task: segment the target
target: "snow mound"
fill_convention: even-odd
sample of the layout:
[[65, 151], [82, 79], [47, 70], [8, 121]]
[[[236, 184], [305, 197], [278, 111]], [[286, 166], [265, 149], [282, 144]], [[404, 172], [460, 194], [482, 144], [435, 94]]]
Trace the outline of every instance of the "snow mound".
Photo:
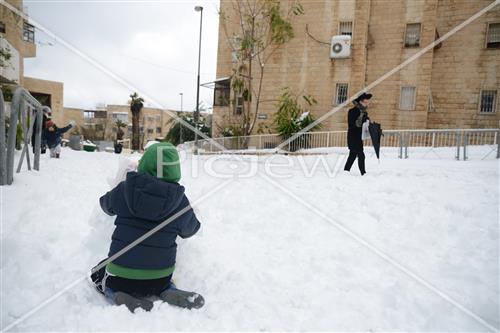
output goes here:
[[[78, 284], [13, 328], [14, 331], [172, 331], [299, 330], [360, 331], [377, 330], [418, 331], [485, 330], [484, 326], [343, 232], [340, 225], [362, 238], [495, 327], [499, 328], [499, 188], [498, 162], [494, 160], [457, 162], [451, 149], [445, 154], [452, 158], [431, 160], [383, 158], [380, 164], [372, 157], [367, 159], [367, 175], [362, 178], [354, 167], [351, 174], [339, 170], [346, 152], [320, 156], [257, 156], [255, 161], [259, 172], [266, 172], [269, 160], [281, 166], [271, 178], [329, 216], [325, 219], [280, 190], [261, 176], [238, 177], [195, 207], [203, 226], [199, 233], [190, 239], [180, 241], [174, 281], [180, 289], [196, 291], [205, 297], [206, 303], [202, 309], [191, 311], [156, 302], [152, 312], [137, 311], [133, 316], [125, 307], [110, 306], [87, 281]], [[59, 160], [43, 155], [40, 172], [21, 172], [12, 186], [2, 187], [1, 275], [2, 329], [81, 277], [106, 256], [114, 221], [100, 210], [97, 199], [109, 189], [108, 179], [113, 180], [122, 163], [119, 155], [104, 153], [90, 154], [64, 149]], [[226, 174], [249, 168], [249, 160], [235, 161], [229, 156], [196, 156], [184, 155], [182, 184], [192, 202], [225, 181], [194, 162], [203, 162]], [[334, 172], [327, 171], [317, 158], [323, 158]]]

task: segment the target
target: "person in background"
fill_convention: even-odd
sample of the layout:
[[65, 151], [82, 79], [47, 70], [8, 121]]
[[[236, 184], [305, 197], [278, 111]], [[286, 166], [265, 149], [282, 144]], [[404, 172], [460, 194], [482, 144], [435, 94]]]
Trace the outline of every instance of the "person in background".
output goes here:
[[64, 133], [68, 131], [75, 126], [75, 122], [71, 121], [67, 126], [62, 128], [58, 128], [56, 124], [51, 120], [46, 121], [46, 126], [42, 134], [42, 146], [47, 146], [50, 151], [50, 158], [60, 158], [61, 146], [62, 137]]
[[[42, 122], [42, 128], [41, 126], [42, 132], [41, 150], [41, 154], [45, 154], [46, 150], [46, 146], [43, 145], [43, 132], [46, 127], [46, 125], [47, 121], [51, 120], [51, 112], [45, 110], [43, 111]], [[32, 135], [32, 141], [33, 154], [35, 154], [36, 131], [37, 125], [38, 127], [37, 119], [35, 118]]]
[[368, 120], [369, 120], [367, 110], [372, 94], [368, 93], [363, 93], [353, 101], [354, 107], [348, 111], [348, 126], [347, 139], [349, 151], [349, 155], [344, 168], [345, 172], [350, 170], [356, 158], [358, 158], [358, 166], [362, 176], [366, 173], [365, 166], [365, 157], [363, 149], [362, 131], [363, 123]]

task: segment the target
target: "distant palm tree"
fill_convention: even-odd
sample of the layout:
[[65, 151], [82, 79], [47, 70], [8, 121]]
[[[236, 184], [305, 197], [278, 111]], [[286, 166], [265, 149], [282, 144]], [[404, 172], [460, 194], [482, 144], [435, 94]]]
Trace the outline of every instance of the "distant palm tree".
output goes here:
[[131, 100], [130, 101], [130, 108], [132, 115], [132, 150], [140, 150], [140, 135], [139, 128], [140, 112], [144, 105], [144, 99], [135, 92], [130, 95]]
[[121, 129], [127, 127], [127, 124], [118, 119], [115, 123], [116, 129], [117, 127], [116, 139], [118, 140], [122, 140], [124, 135], [124, 131]]

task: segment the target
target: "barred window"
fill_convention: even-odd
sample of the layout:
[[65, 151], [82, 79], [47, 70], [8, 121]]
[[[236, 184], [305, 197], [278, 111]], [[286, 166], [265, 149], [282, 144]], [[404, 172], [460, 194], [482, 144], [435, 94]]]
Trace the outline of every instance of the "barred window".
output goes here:
[[337, 83], [336, 86], [335, 104], [337, 104], [338, 105], [343, 103], [347, 100], [348, 96], [348, 84], [346, 83]]
[[353, 26], [352, 21], [343, 21], [345, 22], [340, 22], [339, 27], [339, 35], [345, 35], [352, 36], [353, 31], [352, 30]]
[[416, 47], [420, 45], [420, 40], [421, 24], [419, 23], [414, 23], [410, 24], [406, 24], [405, 42], [405, 47]]
[[27, 22], [25, 21], [24, 20], [23, 29], [23, 40], [27, 42], [34, 43], [35, 41], [35, 27]]
[[487, 36], [487, 48], [500, 48], [500, 23], [491, 23], [488, 25]]
[[481, 91], [480, 102], [480, 112], [483, 113], [495, 113], [496, 111], [497, 99], [497, 91], [495, 90], [483, 90]]
[[400, 110], [414, 110], [415, 108], [416, 92], [416, 87], [412, 86], [404, 86], [406, 87], [401, 87], [400, 96]]

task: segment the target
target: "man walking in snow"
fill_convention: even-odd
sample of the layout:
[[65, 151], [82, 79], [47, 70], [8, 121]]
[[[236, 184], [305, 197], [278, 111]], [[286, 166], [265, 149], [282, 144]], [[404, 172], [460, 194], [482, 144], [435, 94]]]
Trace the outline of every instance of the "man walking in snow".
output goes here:
[[365, 165], [365, 156], [363, 150], [362, 131], [363, 123], [369, 119], [368, 116], [367, 110], [372, 94], [367, 93], [363, 93], [353, 101], [354, 107], [348, 111], [348, 126], [347, 139], [349, 151], [349, 155], [344, 168], [345, 172], [350, 170], [356, 158], [358, 158], [358, 166], [362, 175], [366, 174]]

